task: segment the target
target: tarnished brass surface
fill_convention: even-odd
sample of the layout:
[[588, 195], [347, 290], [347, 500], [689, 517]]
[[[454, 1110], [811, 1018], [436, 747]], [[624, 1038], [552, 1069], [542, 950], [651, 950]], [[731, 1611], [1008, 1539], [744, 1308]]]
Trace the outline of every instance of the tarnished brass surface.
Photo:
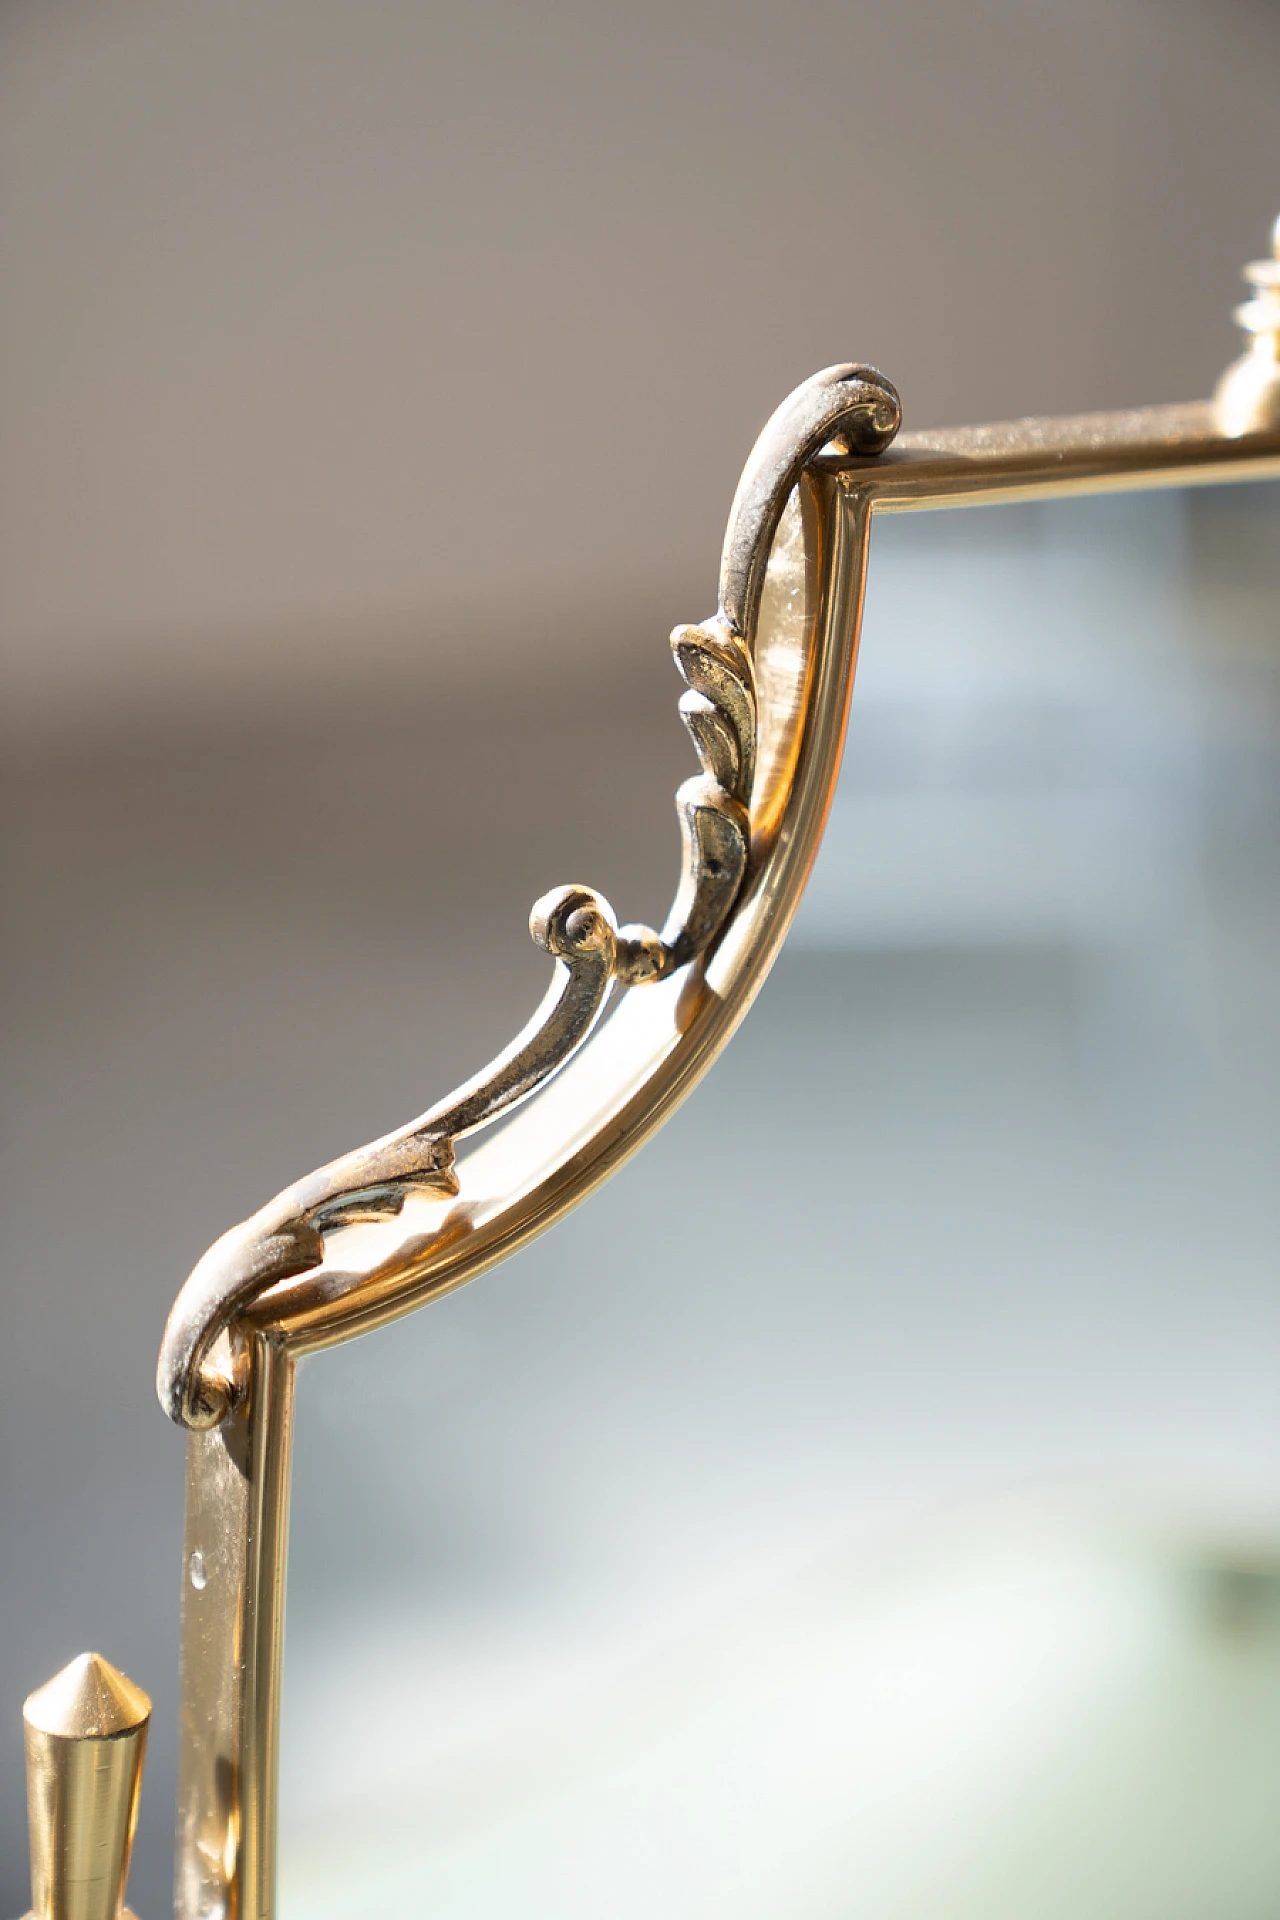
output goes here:
[[28, 1920], [132, 1920], [123, 1905], [136, 1822], [151, 1703], [148, 1697], [98, 1654], [83, 1653], [26, 1701], [24, 1708], [28, 1811], [31, 1857], [32, 1907]]

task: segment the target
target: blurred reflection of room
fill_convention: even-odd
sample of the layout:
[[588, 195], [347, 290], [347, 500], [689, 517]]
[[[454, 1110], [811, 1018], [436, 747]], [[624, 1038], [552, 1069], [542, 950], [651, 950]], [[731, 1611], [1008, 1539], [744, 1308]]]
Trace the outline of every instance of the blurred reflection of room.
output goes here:
[[1280, 935], [1280, 486], [975, 510], [877, 526], [850, 745], [825, 844], [789, 944], [730, 1054], [655, 1143], [557, 1231], [417, 1320], [306, 1364], [301, 1383], [284, 1730], [282, 1893], [285, 1914], [348, 1920], [365, 1900], [467, 1920], [512, 1910], [588, 1920], [606, 1884], [613, 1914], [894, 1916], [1261, 1916], [1280, 1898], [1273, 1815], [1280, 1774], [1280, 1298], [1275, 1283], [1280, 1032], [1272, 985]]
[[[412, 1113], [503, 1044], [544, 984], [522, 928], [531, 899], [554, 880], [585, 875], [637, 917], [662, 915], [675, 853], [670, 791], [689, 769], [664, 633], [707, 609], [727, 500], [763, 411], [810, 369], [848, 354], [879, 361], [904, 390], [910, 426], [1200, 394], [1235, 349], [1227, 315], [1239, 272], [1274, 212], [1276, 17], [1253, 5], [836, 8], [477, 9], [447, 20], [410, 5], [13, 5], [0, 19], [0, 254], [4, 270], [0, 532], [4, 656], [7, 1088], [0, 1464], [4, 1502], [0, 1883], [13, 1913], [26, 1900], [18, 1712], [27, 1687], [91, 1638], [153, 1685], [157, 1708], [132, 1903], [155, 1915], [168, 1901], [182, 1443], [155, 1411], [150, 1379], [163, 1311], [198, 1250], [292, 1174]], [[1022, 652], [1007, 623], [942, 644], [998, 548], [1013, 607], [1027, 565], [1072, 578], [1072, 539], [1099, 548], [1090, 516], [936, 520], [879, 529], [852, 753], [793, 963], [706, 1091], [746, 1103], [788, 1068], [785, 993], [882, 1062], [892, 1033], [917, 1046], [920, 1100], [868, 1104], [885, 1155], [866, 1231], [891, 1246], [897, 1148], [972, 1191], [958, 1147], [983, 1151], [972, 1103], [1018, 1087], [1047, 1047], [1128, 1140], [1144, 1136], [1170, 1248], [1194, 1264], [1194, 1196], [1147, 1123], [1234, 1060], [1259, 1151], [1274, 1143], [1274, 1046], [1259, 975], [1278, 933], [1264, 833], [1277, 776], [1275, 661], [1239, 591], [1271, 553], [1264, 521], [1220, 500], [1129, 509], [1133, 553], [1108, 579], [1119, 596], [1193, 571], [1204, 620], [1137, 634], [1121, 673], [1094, 629]], [[1230, 1540], [1262, 1538], [1274, 1519], [1272, 1217], [1241, 1205], [1215, 1275], [1112, 1299], [1115, 1371], [1091, 1377], [1115, 1456], [1223, 1508]], [[1107, 1302], [1054, 1284], [1067, 1236], [1006, 1324], [1025, 1359], [990, 1379], [1071, 1382], [1071, 1341], [1096, 1358]], [[917, 1283], [919, 1347], [945, 1406], [987, 1350], [983, 1322]], [[989, 1179], [1030, 1208], [1068, 1098]], [[947, 1448], [876, 1424], [886, 1503]], [[1048, 1475], [1072, 1421], [1041, 1386], [1036, 1430]], [[473, 1311], [520, 1328], [534, 1307], [498, 1282]], [[1144, 1403], [1124, 1367], [1149, 1342], [1163, 1353]], [[854, 1164], [829, 1170], [842, 1198], [858, 1188]]]

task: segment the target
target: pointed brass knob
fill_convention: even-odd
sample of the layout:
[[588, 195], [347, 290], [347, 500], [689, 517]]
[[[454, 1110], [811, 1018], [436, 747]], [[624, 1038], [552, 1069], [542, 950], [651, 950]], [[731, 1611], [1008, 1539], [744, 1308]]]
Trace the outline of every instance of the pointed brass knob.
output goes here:
[[151, 1703], [147, 1696], [97, 1653], [80, 1656], [25, 1701], [24, 1712], [32, 1890], [31, 1920], [131, 1920], [123, 1906], [136, 1820]]

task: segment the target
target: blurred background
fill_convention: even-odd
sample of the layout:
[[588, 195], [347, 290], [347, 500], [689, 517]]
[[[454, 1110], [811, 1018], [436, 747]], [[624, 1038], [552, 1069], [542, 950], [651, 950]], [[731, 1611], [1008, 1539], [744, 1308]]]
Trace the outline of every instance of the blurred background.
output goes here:
[[612, 1184], [542, 1241], [425, 1315], [303, 1366], [284, 1732], [283, 1912], [351, 1920], [367, 1910], [481, 1916], [837, 1916], [1260, 1920], [1280, 1910], [1280, 1287], [1280, 1023], [1273, 989], [1280, 925], [1280, 485], [1205, 494], [1030, 505], [877, 525], [849, 749], [823, 851], [790, 940], [744, 1030], [692, 1101]]
[[[723, 517], [754, 431], [799, 378], [844, 356], [878, 362], [903, 390], [909, 426], [1196, 396], [1236, 351], [1229, 308], [1278, 207], [1280, 14], [1263, 2], [1137, 4], [474, 6], [7, 1], [0, 13], [0, 563], [6, 924], [0, 1616], [0, 1899], [26, 1907], [20, 1701], [82, 1646], [100, 1646], [157, 1702], [131, 1904], [152, 1917], [169, 1903], [182, 1455], [150, 1385], [164, 1311], [203, 1246], [297, 1172], [415, 1112], [506, 1042], [545, 984], [523, 923], [537, 892], [580, 876], [637, 919], [665, 912], [678, 854], [671, 790], [689, 770], [665, 632], [711, 609]], [[640, 1828], [709, 1912], [750, 1872], [759, 1911], [836, 1912], [845, 1821], [867, 1913], [941, 1898], [902, 1862], [967, 1833], [980, 1910], [1054, 1913], [1082, 1888], [1053, 1862], [1098, 1859], [1134, 1913], [1171, 1920], [1170, 1878], [1218, 1915], [1273, 1916], [1280, 1476], [1275, 1269], [1277, 793], [1274, 494], [961, 515], [879, 527], [847, 774], [796, 946], [720, 1069], [650, 1152], [548, 1242], [414, 1324], [316, 1364], [304, 1379], [286, 1747], [288, 1913], [358, 1910], [351, 1878], [306, 1879], [344, 1777], [332, 1695], [371, 1698], [349, 1623], [380, 1603], [385, 1689], [434, 1729], [395, 1793], [376, 1768], [361, 1839], [459, 1914], [540, 1910], [593, 1910], [607, 1860], [627, 1858], [627, 1896], [678, 1907], [618, 1844]], [[718, 1141], [752, 1197], [751, 1230], [701, 1209], [681, 1176], [692, 1141]], [[721, 1763], [736, 1753], [779, 1808], [777, 1856], [754, 1854], [761, 1804]], [[562, 1819], [525, 1792], [550, 1742]], [[781, 1169], [760, 1164], [781, 1110], [799, 1117]], [[404, 1812], [458, 1777], [434, 1829]], [[611, 1772], [598, 1745], [654, 1711]], [[1010, 1805], [1026, 1859], [1001, 1883]], [[596, 1832], [574, 1883], [556, 1846]], [[994, 1727], [982, 1764], [961, 1733]]]

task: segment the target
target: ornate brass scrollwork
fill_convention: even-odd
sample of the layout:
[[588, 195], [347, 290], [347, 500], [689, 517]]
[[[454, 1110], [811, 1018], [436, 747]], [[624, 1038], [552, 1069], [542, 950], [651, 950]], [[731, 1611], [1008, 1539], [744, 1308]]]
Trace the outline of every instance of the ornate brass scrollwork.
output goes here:
[[218, 1426], [231, 1411], [244, 1384], [235, 1321], [266, 1290], [315, 1269], [324, 1259], [326, 1233], [345, 1225], [394, 1217], [412, 1192], [456, 1195], [455, 1144], [529, 1097], [578, 1052], [616, 991], [656, 983], [709, 953], [722, 934], [743, 888], [751, 855], [751, 800], [761, 724], [752, 651], [765, 569], [783, 507], [806, 464], [826, 446], [838, 454], [876, 454], [890, 442], [901, 420], [897, 392], [875, 369], [843, 364], [812, 377], [789, 398], [767, 424], [739, 486], [726, 535], [719, 610], [710, 621], [675, 629], [671, 647], [687, 688], [678, 706], [703, 768], [676, 793], [683, 848], [681, 877], [670, 914], [660, 933], [639, 924], [619, 927], [608, 901], [587, 886], [561, 886], [535, 903], [530, 924], [533, 938], [557, 963], [550, 991], [528, 1026], [481, 1074], [409, 1124], [297, 1181], [210, 1247], [179, 1295], [166, 1329], [156, 1381], [162, 1405], [174, 1420], [197, 1431]]
[[[270, 1920], [275, 1904], [276, 1783], [295, 1361], [413, 1309], [503, 1259], [589, 1193], [675, 1109], [729, 1039], [778, 952], [815, 856], [840, 763], [873, 514], [991, 500], [1280, 476], [1275, 262], [1248, 270], [1258, 296], [1240, 316], [1255, 344], [1219, 390], [1218, 402], [1060, 420], [1028, 420], [898, 439], [899, 396], [872, 368], [838, 365], [804, 383], [770, 418], [747, 463], [729, 515], [715, 616], [671, 638], [686, 689], [679, 706], [703, 769], [677, 792], [683, 847], [680, 881], [664, 928], [618, 926], [609, 905], [589, 887], [560, 887], [534, 905], [532, 936], [555, 962], [551, 989], [529, 1025], [481, 1074], [409, 1124], [299, 1180], [209, 1249], [181, 1290], [165, 1331], [157, 1377], [162, 1406], [188, 1431], [177, 1884], [177, 1920]], [[148, 1703], [91, 1655], [27, 1703], [34, 1907], [47, 1907], [71, 1838], [94, 1854], [92, 1880], [106, 1905], [122, 1899]], [[766, 570], [785, 505], [798, 486], [805, 546], [805, 639], [793, 659], [788, 632], [756, 651]], [[457, 1142], [509, 1116], [455, 1163]]]
[[[161, 1403], [188, 1432], [178, 1832], [178, 1920], [268, 1920], [273, 1913], [278, 1724], [296, 1360], [424, 1305], [513, 1253], [607, 1178], [674, 1110], [731, 1037], [781, 947], [814, 859], [841, 761], [873, 515], [951, 504], [1280, 473], [1280, 441], [1273, 427], [1228, 435], [1208, 404], [1071, 420], [1034, 420], [898, 439], [899, 398], [877, 372], [850, 365], [815, 374], [778, 408], [754, 447], [729, 514], [715, 615], [671, 636], [685, 689], [679, 706], [701, 766], [676, 794], [684, 849], [674, 905], [662, 930], [623, 925], [590, 887], [559, 887], [533, 909], [533, 937], [556, 961], [551, 990], [528, 1026], [487, 1070], [408, 1126], [306, 1177], [215, 1244], [178, 1294], [158, 1360]], [[768, 619], [761, 614], [771, 550], [792, 493], [796, 534], [778, 542]], [[802, 619], [780, 611], [801, 579]]]

